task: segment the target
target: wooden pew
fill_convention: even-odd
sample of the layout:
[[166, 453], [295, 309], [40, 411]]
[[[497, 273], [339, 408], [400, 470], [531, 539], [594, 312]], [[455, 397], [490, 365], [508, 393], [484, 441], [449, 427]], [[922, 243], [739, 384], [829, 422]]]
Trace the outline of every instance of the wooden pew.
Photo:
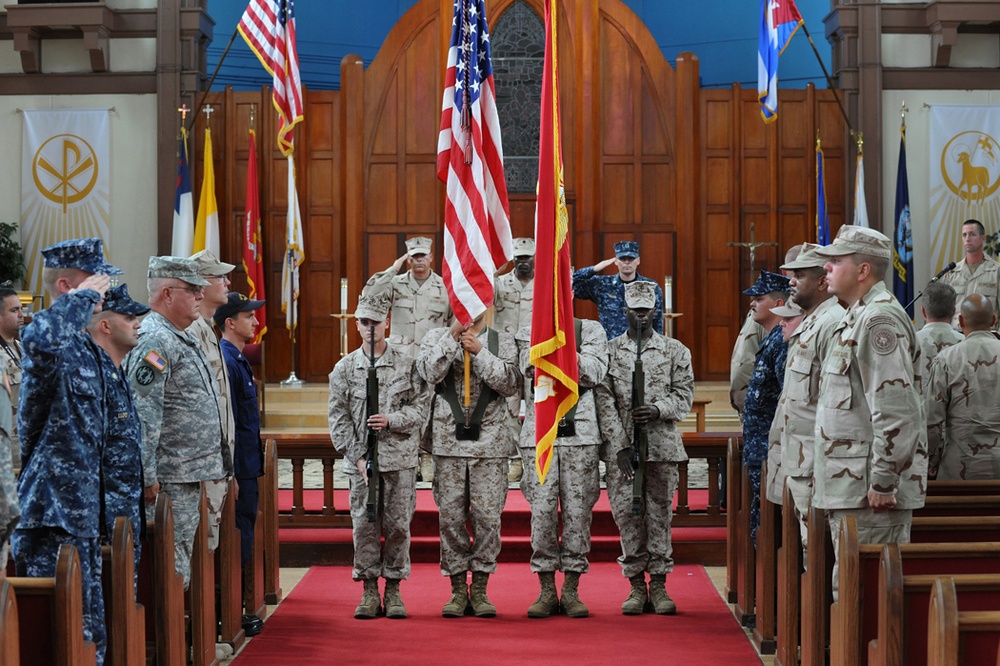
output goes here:
[[96, 664], [96, 648], [92, 642], [83, 640], [82, 586], [80, 564], [77, 550], [68, 543], [59, 547], [54, 578], [24, 578], [12, 577], [7, 579], [16, 592], [21, 666], [82, 666]]
[[801, 589], [803, 566], [801, 533], [799, 523], [792, 508], [794, 502], [790, 489], [785, 486], [783, 493], [783, 502], [781, 514], [781, 545], [777, 554], [778, 569], [777, 578], [778, 583], [777, 598], [777, 638], [775, 662], [778, 666], [797, 666], [800, 629]]
[[727, 565], [726, 598], [728, 603], [734, 604], [738, 601], [740, 545], [740, 514], [742, 495], [742, 457], [741, 438], [730, 438], [727, 450], [727, 484], [726, 488], [727, 500], [727, 534], [726, 557]]
[[737, 583], [736, 615], [743, 626], [748, 626], [754, 617], [756, 585], [755, 580], [756, 559], [754, 546], [749, 530], [752, 496], [753, 490], [746, 469], [741, 465], [738, 470], [740, 494], [738, 512], [729, 511], [728, 515], [737, 523], [736, 535], [737, 553]]
[[834, 559], [832, 543], [825, 512], [813, 506], [810, 509], [808, 521], [808, 542], [806, 570], [802, 576], [801, 609], [801, 665], [806, 666], [825, 666], [826, 662], [827, 645], [829, 641], [829, 609], [832, 598], [832, 579], [831, 575]]
[[277, 445], [273, 438], [268, 438], [265, 443], [264, 477], [260, 479], [260, 507], [263, 518], [263, 527], [260, 531], [263, 545], [264, 602], [275, 606], [281, 601], [283, 594], [280, 584], [280, 556], [278, 522], [278, 490]]
[[19, 639], [19, 629], [16, 596], [13, 585], [0, 575], [0, 663], [10, 665], [20, 664]]
[[134, 544], [131, 524], [128, 518], [119, 515], [115, 521], [111, 546], [103, 547], [103, 568], [102, 572], [107, 633], [107, 648], [105, 664], [109, 666], [125, 666], [144, 663], [146, 650], [145, 608], [136, 602]]
[[761, 476], [762, 480], [759, 499], [760, 503], [760, 522], [757, 532], [757, 541], [755, 553], [755, 624], [752, 635], [756, 647], [761, 654], [774, 654], [776, 649], [777, 605], [778, 581], [777, 574], [778, 564], [777, 553], [781, 543], [781, 506], [771, 503], [767, 498], [767, 466], [766, 461], [762, 468]]
[[960, 611], [1000, 609], [1000, 573], [990, 574], [956, 573], [966, 569], [964, 559], [943, 563], [932, 559], [909, 562], [910, 569], [920, 569], [916, 575], [904, 575], [903, 558], [899, 544], [885, 544], [882, 550], [878, 589], [878, 612], [876, 637], [868, 643], [868, 664], [880, 666], [922, 666], [927, 663], [927, 628], [928, 608], [935, 581], [942, 573], [951, 574], [958, 594]]
[[220, 599], [219, 610], [220, 640], [231, 645], [235, 653], [245, 641], [246, 637], [242, 625], [242, 599], [241, 538], [235, 522], [236, 487], [238, 482], [231, 478], [224, 503], [220, 527], [219, 544], [215, 553], [215, 568]]
[[[859, 666], [867, 663], [867, 643], [875, 637], [878, 613], [878, 599], [874, 592], [878, 589], [879, 563], [884, 544], [859, 544], [855, 518], [849, 515], [842, 524], [840, 539], [838, 599], [830, 610], [831, 666]], [[924, 560], [924, 569], [954, 574], [955, 563], [961, 561], [962, 572], [1000, 573], [1000, 517], [931, 517], [915, 516], [911, 530], [911, 544], [900, 544], [900, 550], [907, 563], [911, 560]]]
[[266, 617], [265, 586], [265, 567], [264, 532], [263, 527], [265, 520], [263, 512], [259, 504], [255, 525], [253, 548], [250, 561], [244, 574], [243, 584], [245, 589], [243, 613], [263, 619]]
[[143, 545], [138, 588], [138, 599], [150, 612], [146, 613], [146, 624], [147, 654], [153, 657], [157, 666], [184, 666], [188, 663], [185, 636], [184, 598], [183, 577], [177, 574], [175, 567], [174, 534], [172, 504], [167, 492], [160, 492], [156, 501], [153, 520], [147, 523], [146, 538]]
[[942, 577], [935, 581], [929, 610], [928, 653], [928, 666], [993, 666], [1000, 643], [1000, 611], [960, 611], [955, 583], [951, 577]]
[[195, 534], [191, 562], [191, 570], [190, 583], [187, 597], [191, 620], [191, 646], [193, 657], [192, 662], [193, 666], [213, 665], [217, 663], [215, 646], [217, 634], [217, 627], [215, 601], [215, 576], [214, 559], [208, 547], [208, 516], [207, 497], [203, 486], [201, 493], [199, 525]]

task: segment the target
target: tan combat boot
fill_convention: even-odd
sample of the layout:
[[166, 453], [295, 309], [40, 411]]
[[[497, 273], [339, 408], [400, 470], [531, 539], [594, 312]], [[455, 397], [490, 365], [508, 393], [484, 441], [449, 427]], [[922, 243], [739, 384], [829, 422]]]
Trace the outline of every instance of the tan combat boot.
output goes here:
[[456, 574], [450, 576], [452, 593], [451, 599], [444, 606], [442, 612], [442, 617], [452, 618], [461, 617], [466, 614], [467, 609], [469, 605], [469, 592], [466, 582], [466, 573]]
[[539, 572], [538, 575], [541, 590], [537, 599], [529, 608], [527, 612], [529, 618], [541, 618], [548, 617], [558, 612], [559, 604], [555, 584], [555, 576], [554, 572]]
[[561, 605], [564, 612], [568, 617], [575, 618], [583, 618], [589, 616], [589, 610], [585, 604], [579, 599], [578, 592], [578, 587], [580, 576], [580, 572], [565, 572], [563, 585], [561, 592]]
[[372, 619], [377, 617], [381, 612], [377, 577], [376, 579], [363, 580], [364, 588], [363, 595], [361, 601], [355, 611], [354, 617], [357, 619]]
[[483, 572], [475, 572], [474, 570], [470, 590], [470, 603], [476, 617], [496, 617], [496, 608], [490, 601], [487, 596], [486, 590], [490, 573]]
[[671, 615], [676, 613], [676, 605], [667, 593], [665, 589], [665, 574], [650, 574], [649, 593], [650, 601], [656, 614], [665, 615]]
[[408, 617], [400, 593], [400, 580], [396, 579], [386, 579], [383, 604], [384, 608], [385, 616], [390, 619], [400, 619]]
[[645, 607], [648, 602], [648, 597], [644, 573], [634, 575], [630, 578], [631, 588], [630, 594], [621, 607], [623, 615], [641, 615], [644, 611]]

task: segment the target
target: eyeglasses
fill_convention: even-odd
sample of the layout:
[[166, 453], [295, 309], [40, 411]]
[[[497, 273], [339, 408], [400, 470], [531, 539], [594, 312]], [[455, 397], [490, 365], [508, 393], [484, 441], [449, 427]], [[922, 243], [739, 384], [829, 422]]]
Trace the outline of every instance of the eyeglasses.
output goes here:
[[188, 285], [184, 286], [169, 286], [165, 288], [170, 289], [182, 289], [194, 295], [197, 295], [203, 293], [205, 287], [197, 285]]

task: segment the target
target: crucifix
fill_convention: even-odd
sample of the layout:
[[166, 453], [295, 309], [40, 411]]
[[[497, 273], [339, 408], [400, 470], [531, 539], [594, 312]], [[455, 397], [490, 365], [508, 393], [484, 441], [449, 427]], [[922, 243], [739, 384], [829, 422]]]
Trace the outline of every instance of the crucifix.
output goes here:
[[207, 128], [210, 124], [211, 115], [214, 113], [215, 109], [210, 105], [206, 105], [204, 108], [204, 112], [206, 117], [206, 126]]
[[749, 242], [728, 242], [728, 246], [733, 247], [744, 247], [749, 248], [750, 258], [750, 265], [751, 275], [755, 270], [755, 256], [757, 247], [770, 246], [777, 246], [777, 242], [755, 242], [755, 223], [751, 222], [750, 227], [750, 238]]
[[176, 110], [182, 115], [182, 124], [186, 119], [186, 115], [191, 111], [187, 107], [185, 102], [181, 107]]

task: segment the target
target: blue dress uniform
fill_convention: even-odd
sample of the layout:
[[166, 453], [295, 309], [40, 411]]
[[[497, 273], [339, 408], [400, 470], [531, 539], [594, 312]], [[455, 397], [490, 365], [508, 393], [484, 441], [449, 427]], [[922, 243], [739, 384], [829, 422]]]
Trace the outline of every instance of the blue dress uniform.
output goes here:
[[[625, 333], [629, 329], [625, 314], [625, 283], [618, 274], [610, 275], [597, 275], [593, 267], [588, 267], [576, 271], [572, 277], [572, 287], [575, 298], [594, 301], [597, 305], [599, 321], [604, 328], [609, 341]], [[662, 289], [655, 281], [637, 274], [634, 281], [647, 281], [655, 284], [655, 308], [653, 329], [662, 335], [664, 328], [663, 320], [664, 300]], [[621, 241], [613, 245], [618, 258], [626, 257], [638, 258], [639, 244], [635, 241]]]
[[[63, 543], [73, 544], [80, 555], [85, 639], [96, 643], [98, 664], [103, 664], [106, 648], [103, 594], [101, 587], [102, 562], [100, 540], [104, 508], [101, 492], [102, 460], [106, 432], [105, 385], [98, 345], [83, 331], [101, 297], [97, 291], [86, 289], [59, 296], [50, 308], [38, 313], [21, 334], [24, 352], [18, 421], [22, 467], [17, 485], [22, 517], [11, 541], [18, 576], [54, 577], [59, 546]], [[104, 262], [101, 239], [82, 239], [63, 242], [43, 250], [46, 268], [76, 268], [92, 274], [122, 274], [120, 270]]]

